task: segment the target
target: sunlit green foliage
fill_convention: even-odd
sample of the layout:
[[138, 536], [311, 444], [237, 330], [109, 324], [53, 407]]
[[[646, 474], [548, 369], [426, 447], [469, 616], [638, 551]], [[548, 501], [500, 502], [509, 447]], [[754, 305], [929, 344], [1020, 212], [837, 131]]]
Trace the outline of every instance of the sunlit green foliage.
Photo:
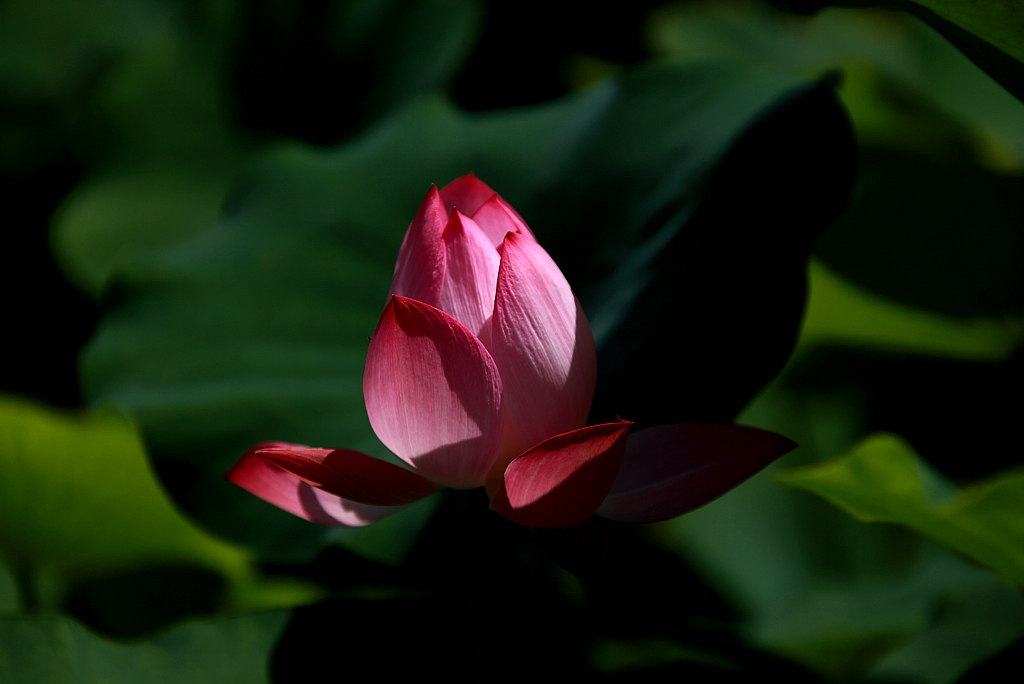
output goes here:
[[0, 618], [0, 677], [6, 682], [30, 682], [41, 684], [194, 684], [202, 682], [230, 682], [240, 684], [265, 684], [269, 682], [269, 659], [273, 645], [283, 629], [287, 612], [272, 612], [179, 625], [150, 640], [125, 644], [101, 639], [73, 621], [62, 617], [30, 618]]
[[115, 412], [101, 410], [85, 418], [59, 415], [28, 403], [7, 398], [0, 400], [0, 557], [20, 586], [22, 607], [29, 611], [58, 608], [76, 581], [153, 566], [195, 566], [223, 574], [228, 583], [224, 606], [233, 610], [292, 605], [316, 599], [317, 591], [302, 584], [260, 580], [247, 552], [209, 535], [181, 515], [167, 497], [151, 471], [135, 427]]
[[1024, 474], [1014, 472], [959, 490], [921, 460], [906, 442], [893, 435], [879, 434], [870, 437], [857, 445], [848, 453], [827, 463], [778, 473], [776, 479], [786, 485], [817, 494], [862, 521], [902, 524], [971, 558], [988, 567], [1015, 586], [1024, 586]]

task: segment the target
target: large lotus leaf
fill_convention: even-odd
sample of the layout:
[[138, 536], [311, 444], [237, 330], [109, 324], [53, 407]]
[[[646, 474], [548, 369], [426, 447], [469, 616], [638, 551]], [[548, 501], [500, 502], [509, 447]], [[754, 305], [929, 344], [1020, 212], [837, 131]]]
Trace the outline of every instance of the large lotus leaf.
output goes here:
[[[805, 74], [819, 73], [822, 69], [839, 68], [845, 73], [839, 92], [854, 120], [859, 140], [874, 145], [934, 153], [949, 145], [949, 136], [967, 133], [975, 155], [994, 168], [1019, 171], [1024, 165], [1024, 106], [933, 30], [921, 22], [900, 12], [827, 8], [811, 17], [799, 17], [778, 11], [762, 0], [724, 0], [666, 5], [653, 13], [648, 26], [648, 44], [656, 54], [689, 57], [713, 55], [735, 55]], [[935, 120], [935, 115], [922, 110], [917, 98], [931, 103], [955, 122], [954, 126]]]
[[739, 418], [743, 423], [776, 430], [799, 441], [800, 448], [713, 503], [656, 528], [664, 544], [694, 563], [706, 579], [730, 598], [745, 617], [744, 629], [755, 643], [795, 659], [831, 677], [839, 679], [862, 677], [949, 684], [975, 664], [1015, 641], [1024, 631], [1024, 601], [1016, 591], [985, 571], [897, 526], [861, 524], [820, 500], [777, 485], [772, 476], [786, 467], [817, 462], [839, 453], [855, 442], [862, 431], [863, 409], [857, 393], [803, 388], [784, 378], [770, 386]]
[[74, 582], [155, 566], [191, 566], [211, 570], [228, 580], [227, 607], [238, 608], [289, 605], [311, 600], [317, 593], [305, 585], [260, 580], [248, 553], [201, 530], [174, 507], [152, 473], [135, 427], [116, 413], [101, 410], [85, 417], [65, 416], [17, 399], [0, 398], [0, 558], [18, 580], [25, 607], [58, 607]]
[[64, 617], [0, 618], [0, 680], [13, 684], [204, 684], [269, 684], [269, 662], [273, 647], [288, 618], [288, 612], [277, 611], [215, 620], [190, 622], [175, 627], [149, 640], [130, 643], [109, 641], [95, 635], [77, 623]]
[[849, 7], [884, 7], [901, 9], [923, 20], [940, 33], [994, 79], [1019, 99], [1024, 99], [1024, 41], [1021, 37], [1024, 24], [1014, 0], [984, 0], [980, 2], [959, 3], [954, 0], [775, 0], [776, 4], [803, 14], [809, 14], [829, 5]]
[[84, 3], [73, 0], [11, 0], [0, 5], [0, 118], [0, 166], [8, 175], [30, 173], [44, 167], [78, 127], [91, 83], [112, 59], [150, 40], [161, 31], [166, 13], [157, 2], [126, 0], [99, 0]]
[[222, 207], [231, 177], [248, 149], [231, 125], [227, 102], [215, 67], [184, 46], [181, 34], [169, 32], [130, 54], [108, 71], [95, 96], [95, 116], [105, 130], [102, 164], [66, 197], [53, 220], [51, 237], [55, 253], [69, 279], [92, 296], [99, 297], [116, 262], [136, 258], [136, 253], [159, 250], [209, 227]]
[[912, 18], [888, 12], [829, 9], [811, 18], [789, 17], [759, 2], [714, 2], [671, 6], [656, 13], [651, 23], [651, 43], [658, 52], [688, 57], [712, 54], [739, 55], [803, 73], [839, 67], [846, 75], [840, 94], [851, 113], [862, 149], [860, 177], [849, 212], [824, 234], [814, 250], [832, 269], [871, 291], [911, 305], [961, 317], [1015, 313], [1024, 310], [1024, 248], [1019, 227], [1024, 219], [1018, 198], [1024, 189], [1024, 107], [935, 33]]
[[[94, 83], [89, 113], [97, 161], [88, 178], [65, 199], [53, 222], [53, 246], [65, 272], [78, 287], [98, 298], [117, 262], [139, 258], [140, 253], [160, 250], [210, 226], [223, 205], [232, 175], [256, 145], [237, 125], [218, 36], [230, 30], [209, 18], [203, 32], [171, 12], [161, 13], [162, 22], [146, 42], [131, 43]], [[329, 60], [352, 95], [355, 82], [368, 89], [359, 124], [410, 96], [445, 85], [458, 68], [475, 39], [479, 9], [474, 0], [423, 0], [402, 3], [380, 2], [341, 3], [331, 28], [336, 54]], [[220, 24], [229, 23], [240, 10], [226, 4]], [[107, 22], [125, 19], [112, 10]], [[352, 111], [351, 96], [344, 101]]]
[[944, 19], [974, 34], [1020, 62], [1024, 62], [1024, 16], [1021, 15], [1020, 8], [1013, 0], [991, 0], [967, 4], [948, 0], [915, 0], [917, 4], [931, 10]]
[[1024, 177], [997, 175], [968, 163], [942, 163], [913, 154], [892, 150], [872, 150], [864, 152], [856, 200], [841, 221], [823, 234], [815, 252], [836, 271], [871, 291], [910, 305], [960, 317], [1018, 315], [1024, 311], [1024, 238], [1019, 226], [1024, 225], [1024, 210], [1017, 198], [1024, 192]]
[[775, 478], [786, 485], [814, 493], [841, 508], [857, 519], [866, 522], [887, 522], [905, 525], [985, 565], [1014, 585], [1024, 588], [1024, 473], [1011, 472], [960, 490], [929, 468], [905, 441], [895, 435], [882, 433], [867, 438], [841, 457], [828, 462], [780, 473]]
[[[754, 122], [768, 120], [752, 141], [779, 140], [783, 148], [748, 145], [736, 161], [757, 160], [756, 171], [732, 185], [718, 184], [719, 202], [742, 197], [780, 167], [774, 163], [788, 144], [801, 151], [793, 158], [807, 162], [806, 150], [838, 160], [833, 164], [803, 167], [791, 191], [816, 209], [801, 216], [790, 238], [787, 211], [772, 203], [762, 212], [759, 239], [746, 246], [747, 226], [741, 226], [729, 248], [746, 257], [777, 235], [770, 248], [784, 252], [784, 267], [751, 270], [746, 291], [775, 292], [774, 277], [798, 286], [776, 305], [791, 313], [740, 350], [702, 342], [711, 355], [700, 359], [674, 355], [677, 366], [660, 377], [668, 385], [690, 365], [729, 371], [738, 354], [758, 360], [762, 377], [776, 371], [789, 353], [802, 305], [804, 260], [809, 240], [848, 189], [851, 162], [849, 129], [827, 88], [803, 79], [720, 60], [687, 65], [657, 63], [549, 105], [478, 115], [464, 114], [437, 97], [418, 100], [354, 141], [327, 152], [286, 145], [269, 154], [238, 181], [223, 217], [213, 228], [153, 258], [124, 264], [108, 303], [108, 312], [82, 358], [84, 388], [91, 400], [119, 402], [137, 416], [160, 471], [187, 509], [212, 527], [280, 559], [304, 557], [323, 533], [223, 483], [219, 476], [250, 444], [267, 438], [356, 448], [387, 456], [367, 424], [360, 381], [368, 337], [384, 304], [400, 239], [427, 188], [472, 170], [503, 193], [524, 215], [585, 298], [634, 251], [667, 227], [701, 250], [701, 233], [679, 229], [689, 207], [698, 205], [706, 175]], [[680, 292], [670, 305], [684, 311], [700, 295], [702, 316], [737, 318], [733, 290]], [[718, 334], [716, 321], [686, 319], [689, 339]], [[733, 254], [717, 243], [703, 246], [708, 266], [729, 262]], [[755, 388], [741, 385], [727, 399], [740, 406]], [[820, 120], [806, 137], [799, 128], [809, 116]], [[784, 340], [760, 353], [768, 334]], [[803, 197], [801, 183], [808, 174], [815, 179]], [[781, 128], [787, 133], [781, 139], [766, 135]], [[655, 270], [676, 268], [667, 258]], [[621, 320], [604, 328], [614, 334]]]

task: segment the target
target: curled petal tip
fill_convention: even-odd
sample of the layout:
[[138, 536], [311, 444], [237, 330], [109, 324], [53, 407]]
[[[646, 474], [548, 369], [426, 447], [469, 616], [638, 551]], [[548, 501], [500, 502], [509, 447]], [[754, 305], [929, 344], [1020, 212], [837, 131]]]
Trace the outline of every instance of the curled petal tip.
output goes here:
[[538, 444], [511, 462], [492, 496], [491, 508], [512, 521], [530, 527], [568, 528], [580, 524], [595, 512], [608, 493], [619, 469], [626, 447], [626, 436], [633, 423], [624, 421], [582, 428], [552, 437]]

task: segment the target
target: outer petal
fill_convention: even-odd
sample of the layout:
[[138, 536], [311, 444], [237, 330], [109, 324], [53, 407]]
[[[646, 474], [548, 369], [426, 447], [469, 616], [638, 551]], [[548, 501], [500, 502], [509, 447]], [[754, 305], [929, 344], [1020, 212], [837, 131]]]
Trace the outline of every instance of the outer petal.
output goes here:
[[658, 426], [642, 430], [630, 436], [623, 464], [608, 496], [597, 511], [599, 515], [611, 520], [634, 523], [652, 523], [672, 518], [699, 507], [723, 494], [797, 446], [794, 442], [780, 435], [759, 429], [729, 424], [679, 423]]
[[533, 237], [533, 233], [518, 213], [505, 200], [495, 193], [475, 211], [475, 213], [471, 216], [495, 248], [500, 247], [508, 232], [520, 232]]
[[504, 240], [497, 284], [489, 347], [502, 378], [505, 405], [519, 444], [528, 445], [584, 425], [590, 408], [596, 381], [596, 353], [591, 329], [581, 308], [564, 277], [550, 257], [535, 240], [520, 233], [511, 233]]
[[311, 486], [296, 476], [270, 463], [256, 453], [259, 449], [271, 447], [302, 447], [278, 442], [268, 442], [257, 445], [248, 451], [224, 477], [249, 492], [288, 512], [312, 522], [335, 527], [353, 527], [364, 526], [389, 516], [402, 510], [403, 506], [379, 506], [362, 504], [340, 498]]
[[500, 259], [496, 251], [474, 221], [454, 210], [442, 236], [444, 263], [444, 272], [437, 301], [420, 300], [437, 307], [455, 318], [479, 337], [492, 315]]
[[441, 189], [440, 196], [449, 214], [456, 209], [466, 216], [472, 216], [482, 204], [495, 194], [494, 190], [478, 179], [474, 174], [470, 173], [454, 180]]
[[553, 437], [535, 446], [511, 462], [491, 499], [491, 508], [511, 520], [525, 526], [565, 528], [580, 524], [596, 511], [612, 485], [621, 464], [626, 446], [626, 437], [632, 422], [619, 422], [587, 427]]
[[501, 402], [501, 381], [493, 361], [481, 342], [463, 325], [447, 314], [429, 305], [395, 295], [386, 306], [369, 347], [363, 385], [368, 415], [374, 431], [387, 447], [431, 481], [454, 488], [470, 488], [482, 485], [494, 460], [502, 429]]
[[448, 221], [448, 215], [437, 189], [432, 185], [404, 237], [396, 263], [395, 272], [390, 294], [397, 294], [433, 304], [438, 300], [442, 286], [445, 260], [441, 236]]
[[418, 474], [357, 451], [344, 449], [286, 448], [275, 447], [257, 450], [257, 455], [320, 489], [350, 501], [377, 506], [400, 506], [410, 504], [437, 491], [441, 488]]

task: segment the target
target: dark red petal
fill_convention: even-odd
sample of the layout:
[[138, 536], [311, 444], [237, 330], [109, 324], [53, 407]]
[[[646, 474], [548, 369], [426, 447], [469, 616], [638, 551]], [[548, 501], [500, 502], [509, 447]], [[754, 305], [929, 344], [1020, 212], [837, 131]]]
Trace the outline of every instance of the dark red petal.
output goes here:
[[346, 500], [318, 489], [256, 454], [259, 449], [272, 447], [293, 448], [306, 448], [300, 445], [277, 442], [264, 442], [252, 448], [225, 474], [225, 478], [254, 495], [294, 515], [315, 523], [337, 527], [356, 527], [370, 524], [402, 510], [402, 506], [373, 506]]
[[452, 181], [440, 190], [440, 197], [447, 209], [449, 216], [455, 208], [466, 216], [472, 216], [491, 196], [495, 194], [494, 190], [478, 179], [474, 174], [469, 173]]
[[438, 491], [440, 487], [418, 474], [395, 465], [353, 450], [340, 449], [290, 448], [275, 448], [258, 449], [257, 454], [314, 486], [335, 495], [354, 502], [378, 506], [400, 506], [410, 504]]
[[608, 495], [597, 511], [598, 515], [611, 520], [633, 523], [651, 523], [673, 518], [705, 504], [725, 493], [797, 446], [794, 442], [778, 434], [754, 428], [729, 424], [693, 423], [679, 423], [658, 426], [639, 431], [629, 437], [622, 466]]
[[618, 422], [586, 427], [552, 437], [536, 445], [510, 463], [491, 501], [491, 508], [514, 522], [530, 527], [568, 528], [580, 524], [595, 512], [607, 494], [621, 465], [631, 421]]

